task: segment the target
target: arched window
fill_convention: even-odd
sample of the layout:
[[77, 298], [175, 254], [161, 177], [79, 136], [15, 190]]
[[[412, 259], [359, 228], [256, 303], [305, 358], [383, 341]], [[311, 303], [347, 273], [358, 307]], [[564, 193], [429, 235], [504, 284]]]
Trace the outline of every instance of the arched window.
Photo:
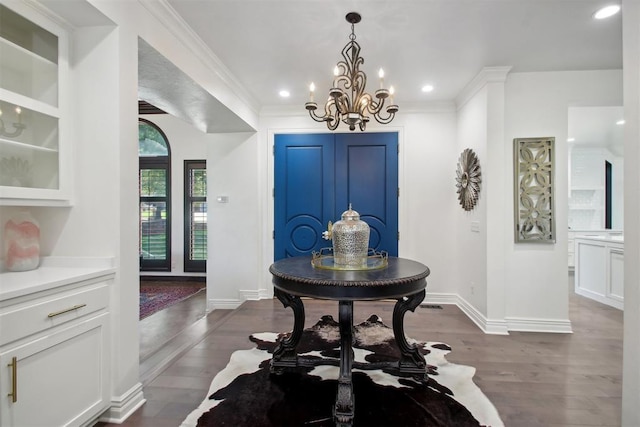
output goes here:
[[168, 140], [162, 130], [150, 121], [143, 119], [139, 119], [139, 223], [140, 237], [139, 241], [140, 271], [171, 271], [171, 204], [170, 191], [171, 187], [170, 160], [170, 148]]

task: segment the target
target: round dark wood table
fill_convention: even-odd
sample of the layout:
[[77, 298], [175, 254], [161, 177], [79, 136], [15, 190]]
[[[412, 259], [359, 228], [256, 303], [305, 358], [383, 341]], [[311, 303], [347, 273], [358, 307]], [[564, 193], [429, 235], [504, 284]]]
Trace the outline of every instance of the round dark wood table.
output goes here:
[[[330, 363], [326, 360], [308, 359], [297, 355], [296, 347], [302, 335], [305, 319], [304, 305], [300, 297], [336, 300], [339, 304], [340, 353], [338, 387], [334, 415], [337, 427], [352, 426], [354, 414], [354, 394], [352, 380], [352, 368], [367, 369], [383, 369], [402, 375], [408, 375], [427, 381], [426, 363], [418, 348], [407, 342], [404, 332], [404, 316], [407, 311], [413, 311], [425, 298], [426, 278], [430, 272], [428, 267], [416, 261], [389, 256], [386, 267], [376, 269], [358, 270], [339, 270], [314, 267], [309, 256], [282, 259], [271, 265], [269, 270], [273, 277], [274, 293], [284, 306], [292, 308], [294, 315], [294, 326], [292, 332], [278, 343], [271, 361], [271, 373], [278, 374], [289, 368]], [[396, 362], [372, 363], [355, 363], [352, 345], [353, 331], [353, 301], [396, 299], [392, 320], [395, 340], [401, 352], [401, 358]]]

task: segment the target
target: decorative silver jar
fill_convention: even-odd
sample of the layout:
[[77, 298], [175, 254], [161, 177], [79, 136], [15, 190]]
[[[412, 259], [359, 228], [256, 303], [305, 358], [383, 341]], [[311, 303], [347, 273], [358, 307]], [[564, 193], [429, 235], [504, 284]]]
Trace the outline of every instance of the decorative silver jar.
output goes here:
[[348, 210], [342, 213], [341, 219], [334, 224], [329, 223], [329, 230], [326, 234], [327, 238], [332, 240], [333, 248], [334, 264], [339, 267], [356, 268], [363, 268], [367, 266], [368, 247], [369, 243], [370, 229], [368, 224], [360, 219], [359, 213], [353, 210], [350, 203]]

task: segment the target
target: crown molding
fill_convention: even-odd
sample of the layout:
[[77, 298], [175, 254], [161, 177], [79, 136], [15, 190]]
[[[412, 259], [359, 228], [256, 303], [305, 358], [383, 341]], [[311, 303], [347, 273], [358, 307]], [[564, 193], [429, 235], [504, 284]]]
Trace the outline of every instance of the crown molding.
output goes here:
[[221, 79], [239, 99], [247, 105], [256, 115], [260, 110], [260, 104], [244, 87], [209, 47], [184, 20], [166, 0], [137, 0], [148, 12], [161, 22], [164, 27], [193, 53], [195, 57], [199, 58], [210, 71]]
[[465, 86], [455, 99], [455, 103], [458, 110], [461, 108], [480, 90], [489, 83], [504, 83], [508, 74], [512, 68], [511, 66], [501, 66], [499, 67], [485, 67]]

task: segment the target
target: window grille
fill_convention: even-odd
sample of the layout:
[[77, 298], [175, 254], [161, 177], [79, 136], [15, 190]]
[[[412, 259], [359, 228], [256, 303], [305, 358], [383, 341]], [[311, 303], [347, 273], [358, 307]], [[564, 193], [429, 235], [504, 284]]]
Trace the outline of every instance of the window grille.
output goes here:
[[207, 250], [207, 223], [208, 219], [206, 193], [207, 195], [207, 184], [206, 161], [202, 160], [185, 160], [184, 164], [185, 172], [185, 216], [185, 256], [184, 265], [185, 271], [194, 272], [202, 272], [206, 271]]

